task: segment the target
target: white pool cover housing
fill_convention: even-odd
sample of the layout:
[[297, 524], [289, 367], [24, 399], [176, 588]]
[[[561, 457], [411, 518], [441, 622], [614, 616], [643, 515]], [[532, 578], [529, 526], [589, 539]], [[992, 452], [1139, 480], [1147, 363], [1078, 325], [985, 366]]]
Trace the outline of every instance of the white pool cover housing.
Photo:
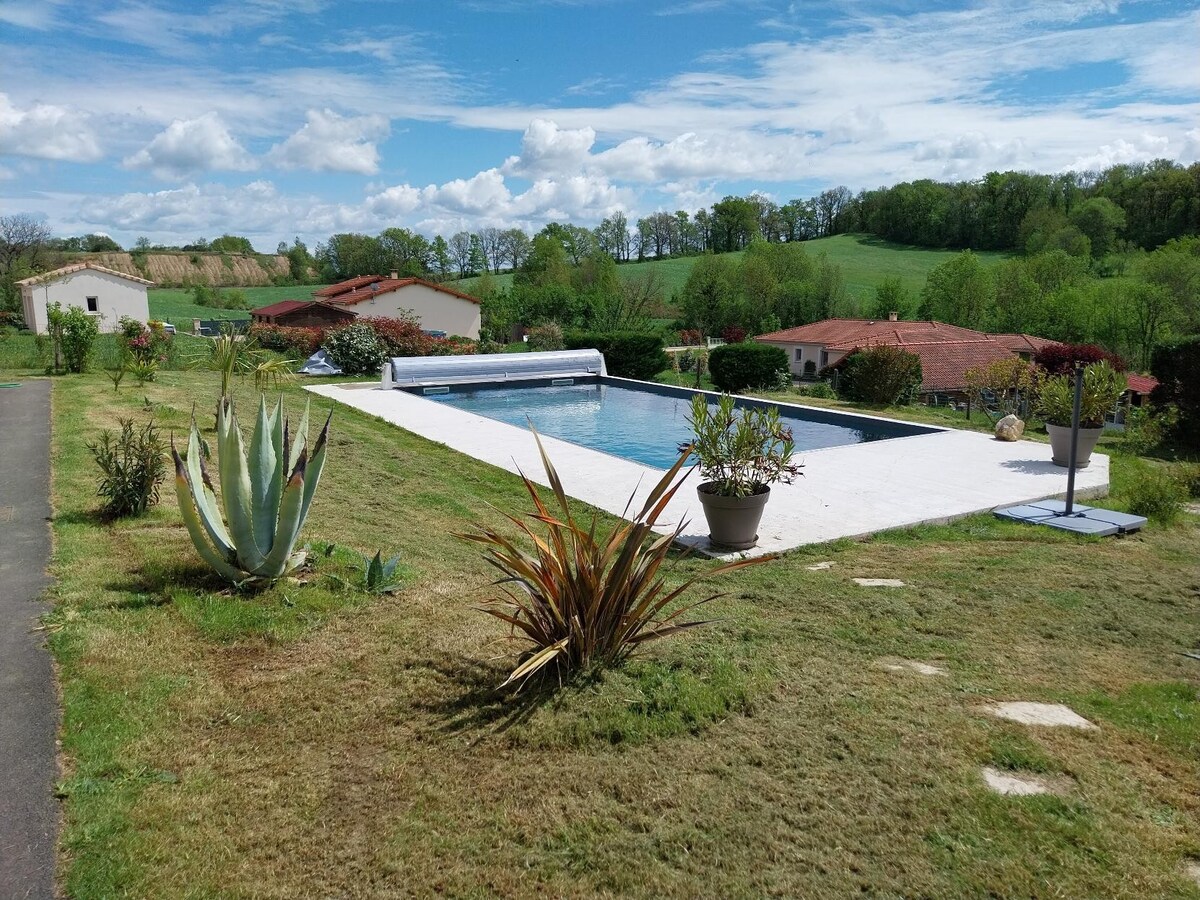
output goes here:
[[385, 389], [427, 385], [436, 385], [591, 377], [607, 375], [603, 355], [596, 349], [519, 353], [473, 354], [452, 356], [400, 357], [389, 359], [382, 367], [381, 387]]

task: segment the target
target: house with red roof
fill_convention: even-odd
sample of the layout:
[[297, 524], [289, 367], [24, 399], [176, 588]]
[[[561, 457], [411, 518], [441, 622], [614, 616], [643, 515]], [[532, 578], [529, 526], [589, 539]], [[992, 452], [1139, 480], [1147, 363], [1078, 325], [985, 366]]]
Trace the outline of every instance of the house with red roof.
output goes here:
[[782, 347], [788, 354], [793, 374], [809, 378], [836, 364], [856, 350], [881, 345], [895, 346], [917, 355], [921, 359], [923, 378], [920, 393], [958, 395], [966, 393], [966, 372], [1017, 355], [1027, 359], [1042, 346], [1054, 342], [1028, 335], [992, 335], [936, 321], [899, 321], [894, 314], [885, 320], [831, 319], [757, 336], [754, 340]]
[[355, 319], [356, 315], [353, 310], [321, 300], [304, 300], [288, 299], [256, 309], [251, 312], [252, 319], [257, 323], [294, 327], [306, 327], [327, 328], [349, 323]]
[[480, 303], [478, 299], [444, 285], [413, 277], [401, 278], [393, 272], [387, 277], [374, 275], [360, 276], [312, 292], [315, 300], [368, 317], [415, 317], [426, 332], [450, 336], [462, 336], [478, 340], [481, 323]]

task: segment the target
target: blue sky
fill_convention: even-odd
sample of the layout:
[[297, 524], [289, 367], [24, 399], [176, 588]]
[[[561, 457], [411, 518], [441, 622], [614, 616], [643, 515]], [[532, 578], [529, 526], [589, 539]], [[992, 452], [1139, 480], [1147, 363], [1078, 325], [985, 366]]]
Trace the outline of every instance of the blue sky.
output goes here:
[[246, 235], [263, 251], [298, 234], [312, 244], [339, 230], [373, 233], [395, 224], [433, 234], [494, 225], [535, 230], [551, 219], [589, 225], [619, 209], [632, 219], [660, 209], [694, 211], [725, 195], [759, 190], [781, 202], [842, 184], [857, 190], [914, 178], [974, 179], [994, 169], [1085, 170], [1163, 157], [1189, 163], [1200, 157], [1200, 14], [1197, 3], [1059, 0], [955, 2], [777, 2], [566, 0], [479, 0], [431, 3], [354, 0], [225, 0], [213, 3], [152, 0], [0, 0], [0, 211], [41, 215], [62, 236], [100, 230], [129, 245], [138, 235], [175, 244], [228, 231]]

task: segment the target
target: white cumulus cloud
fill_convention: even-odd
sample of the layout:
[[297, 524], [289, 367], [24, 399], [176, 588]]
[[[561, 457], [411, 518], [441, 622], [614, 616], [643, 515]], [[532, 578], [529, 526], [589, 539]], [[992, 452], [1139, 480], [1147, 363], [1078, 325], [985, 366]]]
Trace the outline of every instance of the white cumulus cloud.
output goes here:
[[596, 130], [587, 126], [575, 129], [561, 129], [556, 122], [542, 118], [534, 118], [526, 129], [522, 138], [520, 155], [506, 160], [503, 168], [506, 173], [534, 177], [576, 172], [588, 157], [596, 138]]
[[255, 161], [233, 136], [217, 113], [210, 112], [193, 119], [177, 119], [155, 137], [143, 149], [123, 160], [127, 168], [147, 170], [162, 178], [176, 178], [203, 171], [216, 170], [246, 171], [255, 168]]
[[390, 130], [388, 119], [381, 115], [367, 115], [355, 117], [344, 117], [328, 109], [314, 110], [307, 111], [306, 123], [297, 131], [270, 151], [270, 159], [284, 168], [318, 171], [333, 171], [372, 175], [379, 171], [380, 154], [376, 144], [388, 136]]
[[101, 158], [102, 152], [86, 114], [60, 106], [48, 104], [35, 104], [23, 109], [14, 105], [6, 94], [0, 92], [0, 153], [54, 160], [81, 162], [92, 162]]

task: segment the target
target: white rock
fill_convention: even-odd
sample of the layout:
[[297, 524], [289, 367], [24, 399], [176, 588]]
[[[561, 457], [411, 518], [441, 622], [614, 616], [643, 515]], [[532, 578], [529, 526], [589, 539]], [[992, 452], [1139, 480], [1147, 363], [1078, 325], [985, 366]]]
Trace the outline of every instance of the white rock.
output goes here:
[[905, 582], [897, 579], [880, 578], [853, 578], [854, 582], [859, 585], [865, 587], [906, 587]]
[[1002, 418], [996, 423], [995, 430], [995, 434], [996, 438], [1002, 441], [1014, 442], [1021, 438], [1025, 427], [1024, 422], [1015, 415], [1010, 414]]
[[804, 567], [809, 571], [823, 571], [831, 569], [836, 564], [831, 561], [823, 561]]
[[1029, 725], [1055, 727], [1069, 727], [1081, 729], [1094, 729], [1095, 725], [1077, 714], [1065, 705], [1030, 702], [998, 702], [985, 707], [984, 711], [996, 717]]
[[1069, 786], [1065, 779], [1054, 779], [1033, 775], [1020, 775], [1010, 772], [1005, 772], [989, 767], [983, 767], [982, 776], [988, 787], [999, 794], [1009, 796], [1029, 796], [1047, 794], [1062, 794]]

